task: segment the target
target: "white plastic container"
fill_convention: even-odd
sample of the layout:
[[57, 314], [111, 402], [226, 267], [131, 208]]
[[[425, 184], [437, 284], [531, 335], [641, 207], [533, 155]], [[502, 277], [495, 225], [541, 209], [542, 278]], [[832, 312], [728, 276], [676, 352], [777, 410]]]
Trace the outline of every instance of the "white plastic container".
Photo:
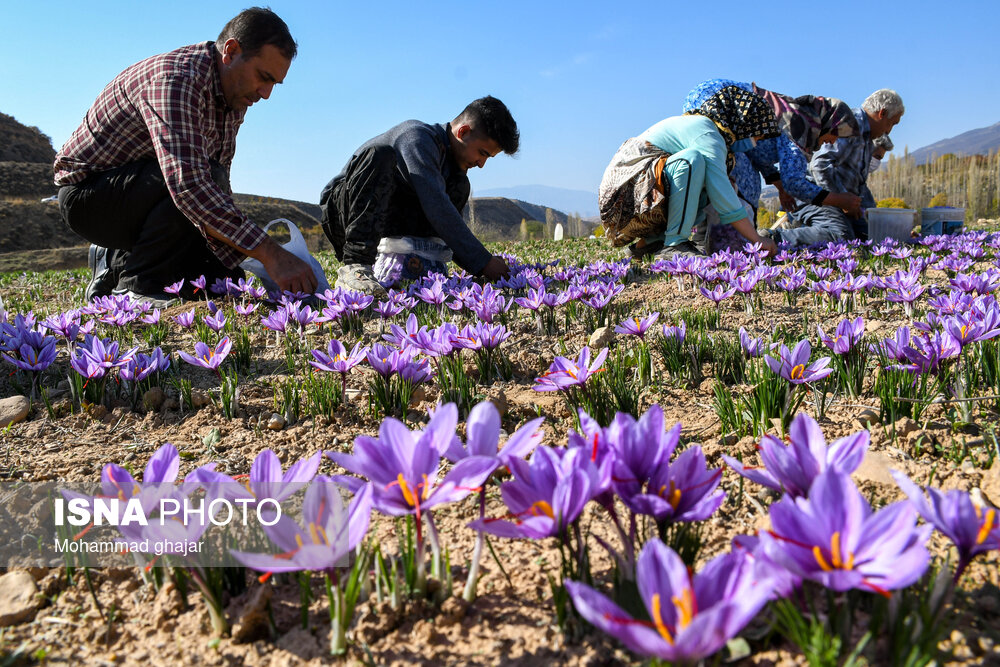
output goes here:
[[957, 234], [962, 231], [965, 215], [965, 208], [941, 206], [921, 209], [921, 230], [923, 235]]
[[875, 243], [881, 242], [887, 238], [892, 238], [901, 242], [909, 240], [915, 223], [916, 215], [916, 209], [874, 208], [868, 208], [867, 215], [869, 228], [868, 233], [870, 239]]

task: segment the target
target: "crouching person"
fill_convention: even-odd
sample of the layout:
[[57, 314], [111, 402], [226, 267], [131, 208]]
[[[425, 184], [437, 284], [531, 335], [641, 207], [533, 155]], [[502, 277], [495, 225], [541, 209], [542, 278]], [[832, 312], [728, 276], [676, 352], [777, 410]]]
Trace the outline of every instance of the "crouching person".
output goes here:
[[491, 254], [467, 227], [461, 213], [472, 191], [466, 171], [473, 167], [482, 168], [488, 159], [502, 152], [513, 155], [519, 148], [519, 131], [509, 111], [499, 99], [489, 96], [472, 101], [451, 123], [430, 124], [410, 119], [371, 139], [356, 150], [341, 172], [328, 183], [320, 195], [323, 227], [339, 259], [345, 263], [339, 270], [336, 286], [372, 294], [386, 293], [374, 270], [381, 243], [383, 254], [396, 259], [379, 265], [386, 285], [400, 277], [411, 278], [443, 267], [452, 252], [455, 262], [468, 272], [493, 281], [510, 275], [506, 261]]

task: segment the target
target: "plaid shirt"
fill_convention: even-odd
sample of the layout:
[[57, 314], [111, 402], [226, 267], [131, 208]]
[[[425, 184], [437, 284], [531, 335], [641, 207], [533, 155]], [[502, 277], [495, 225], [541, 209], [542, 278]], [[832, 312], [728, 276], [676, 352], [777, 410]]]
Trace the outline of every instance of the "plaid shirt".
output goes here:
[[813, 156], [809, 166], [811, 178], [816, 184], [831, 192], [844, 192], [863, 197], [862, 206], [867, 208], [875, 204], [867, 185], [868, 166], [874, 150], [871, 135], [870, 124], [866, 113], [861, 109], [853, 110], [860, 129], [860, 135], [838, 139], [835, 144], [822, 146]]
[[55, 184], [61, 186], [79, 183], [90, 175], [138, 161], [155, 158], [159, 164], [168, 190], [177, 208], [199, 229], [213, 253], [228, 267], [233, 268], [244, 258], [244, 254], [206, 234], [206, 227], [216, 230], [242, 248], [253, 249], [265, 239], [265, 233], [237, 208], [230, 195], [212, 180], [209, 159], [219, 162], [228, 173], [235, 151], [236, 136], [246, 111], [235, 111], [226, 105], [215, 60], [214, 42], [205, 42], [149, 58], [127, 68], [108, 84], [87, 113], [83, 122], [57, 154], [54, 166]]

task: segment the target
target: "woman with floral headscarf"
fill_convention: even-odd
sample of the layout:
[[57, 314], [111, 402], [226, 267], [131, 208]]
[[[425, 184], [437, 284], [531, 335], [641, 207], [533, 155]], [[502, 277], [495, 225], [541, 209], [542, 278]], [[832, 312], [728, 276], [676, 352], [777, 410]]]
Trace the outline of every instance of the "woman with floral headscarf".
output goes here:
[[752, 83], [736, 82], [724, 79], [714, 79], [702, 83], [689, 93], [684, 102], [684, 110], [689, 113], [709, 103], [719, 90], [734, 87], [753, 93], [766, 101], [776, 117], [782, 135], [762, 142], [746, 153], [748, 161], [741, 161], [732, 175], [741, 194], [756, 209], [760, 194], [760, 175], [767, 183], [776, 185], [786, 210], [795, 210], [795, 199], [817, 205], [830, 205], [849, 211], [861, 206], [859, 198], [848, 193], [832, 193], [820, 187], [807, 178], [809, 157], [824, 143], [834, 143], [838, 138], [854, 136], [859, 133], [857, 121], [850, 107], [840, 100], [809, 95], [793, 98], [763, 89]]
[[630, 249], [635, 257], [666, 247], [666, 251], [696, 253], [701, 252], [687, 240], [693, 228], [705, 218], [705, 206], [711, 203], [719, 214], [721, 224], [729, 225], [747, 241], [761, 244], [772, 254], [777, 250], [772, 242], [759, 236], [729, 180], [728, 173], [734, 162], [733, 153], [748, 150], [756, 141], [779, 134], [773, 112], [763, 98], [739, 87], [727, 86], [715, 92], [702, 107], [684, 116], [670, 117], [654, 125], [638, 137], [627, 140], [615, 155], [605, 172], [599, 191], [601, 218], [607, 235], [616, 247], [637, 240]]

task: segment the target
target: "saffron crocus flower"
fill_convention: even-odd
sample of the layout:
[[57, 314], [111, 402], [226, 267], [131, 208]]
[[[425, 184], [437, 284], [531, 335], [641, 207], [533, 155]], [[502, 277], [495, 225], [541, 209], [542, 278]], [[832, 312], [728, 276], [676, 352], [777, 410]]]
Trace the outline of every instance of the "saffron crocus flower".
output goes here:
[[[194, 289], [194, 293], [197, 293], [198, 290], [205, 290], [207, 282], [206, 276], [202, 275], [194, 280], [188, 281]], [[207, 299], [207, 293], [206, 296]]]
[[608, 353], [608, 349], [604, 348], [599, 352], [591, 364], [590, 359], [590, 348], [584, 345], [576, 361], [563, 357], [556, 357], [547, 372], [535, 380], [536, 385], [532, 388], [536, 391], [552, 391], [563, 390], [583, 386], [592, 375], [600, 371]]
[[724, 461], [740, 475], [769, 488], [787, 493], [793, 497], [804, 497], [818, 475], [829, 468], [849, 475], [859, 467], [868, 449], [870, 434], [865, 430], [837, 440], [828, 447], [821, 429], [814, 419], [805, 413], [798, 413], [789, 427], [787, 445], [773, 436], [765, 435], [757, 446], [764, 469], [746, 466], [732, 457], [723, 454]]
[[292, 465], [283, 474], [278, 456], [271, 449], [264, 449], [255, 459], [251, 466], [246, 488], [257, 499], [270, 498], [280, 502], [290, 497], [310, 483], [316, 475], [322, 456], [322, 452], [318, 452], [312, 456], [301, 460]]
[[916, 513], [911, 502], [901, 501], [874, 512], [848, 475], [831, 468], [817, 476], [805, 499], [786, 496], [770, 507], [771, 530], [759, 534], [767, 557], [796, 576], [815, 581], [833, 590], [840, 591], [861, 588], [887, 595], [889, 591], [906, 587], [918, 580], [928, 568], [929, 556], [926, 546], [932, 526], [916, 526]]
[[[975, 504], [968, 492], [955, 489], [945, 492], [929, 486], [922, 488], [914, 483], [904, 474], [895, 470], [890, 473], [922, 517], [955, 544], [959, 557], [953, 580], [958, 580], [973, 558], [980, 553], [1000, 549], [1000, 512], [995, 508]], [[929, 503], [924, 494], [925, 489], [930, 498]]]
[[593, 495], [590, 477], [583, 468], [588, 453], [582, 447], [559, 450], [546, 447], [536, 449], [529, 462], [511, 458], [507, 463], [515, 479], [501, 484], [501, 492], [511, 520], [485, 518], [471, 522], [468, 527], [501, 537], [539, 539], [563, 534], [578, 517]]
[[811, 346], [808, 339], [802, 339], [790, 352], [786, 345], [781, 345], [778, 360], [767, 354], [765, 360], [771, 370], [795, 385], [818, 381], [832, 374], [833, 368], [828, 368], [830, 357], [824, 357], [809, 365], [809, 358], [811, 354]]
[[686, 322], [682, 320], [677, 326], [669, 325], [662, 325], [662, 334], [665, 339], [675, 339], [678, 344], [680, 344], [684, 342], [686, 338]]
[[56, 357], [56, 339], [50, 336], [46, 336], [43, 343], [39, 347], [29, 344], [22, 344], [18, 350], [19, 359], [6, 354], [2, 357], [18, 368], [30, 372], [40, 372], [49, 367]]
[[339, 340], [333, 339], [328, 342], [327, 353], [323, 353], [319, 350], [312, 350], [313, 360], [308, 363], [319, 370], [339, 373], [345, 377], [348, 372], [364, 359], [368, 351], [368, 347], [362, 347], [360, 342], [356, 344], [349, 353], [344, 345]]
[[[351, 454], [327, 452], [329, 458], [349, 471], [373, 482], [373, 501], [376, 508], [385, 513], [396, 516], [415, 514], [419, 522], [421, 513], [439, 504], [460, 500], [479, 487], [495, 469], [495, 461], [490, 457], [470, 456], [456, 464], [446, 476], [439, 478], [441, 455], [454, 436], [459, 412], [454, 404], [448, 404], [436, 411], [423, 431], [411, 431], [396, 418], [386, 418], [379, 427], [379, 437], [357, 436]], [[344, 480], [356, 489], [359, 482]]]
[[175, 296], [179, 296], [180, 292], [184, 285], [184, 281], [183, 279], [171, 284], [164, 287], [164, 291], [167, 293], [174, 294]]
[[458, 438], [453, 439], [444, 454], [449, 461], [458, 462], [470, 456], [493, 457], [497, 467], [509, 465], [510, 458], [523, 459], [540, 443], [543, 433], [538, 429], [545, 417], [540, 417], [527, 422], [517, 429], [508, 439], [501, 450], [499, 443], [501, 424], [500, 415], [495, 405], [488, 400], [475, 405], [469, 414], [466, 427], [467, 436], [464, 447]]
[[303, 523], [299, 524], [283, 513], [274, 525], [263, 525], [264, 531], [281, 552], [275, 554], [253, 553], [231, 550], [232, 555], [246, 566], [261, 572], [287, 572], [303, 570], [320, 571], [347, 565], [349, 555], [365, 537], [369, 528], [372, 500], [372, 485], [367, 483], [358, 490], [345, 512], [338, 485], [328, 477], [322, 476], [314, 479], [306, 492], [302, 508]]
[[753, 618], [770, 598], [772, 591], [771, 579], [757, 577], [754, 561], [745, 550], [737, 550], [714, 558], [699, 572], [693, 575], [678, 554], [657, 539], [652, 539], [643, 548], [637, 563], [637, 581], [639, 594], [650, 620], [636, 619], [604, 595], [582, 583], [566, 580], [565, 585], [577, 610], [589, 622], [604, 632], [618, 639], [630, 649], [642, 655], [656, 657], [677, 664], [693, 664], [717, 652]]
[[649, 315], [641, 319], [637, 317], [626, 320], [614, 328], [614, 332], [629, 335], [637, 335], [640, 339], [644, 339], [646, 332], [657, 320], [660, 314], [659, 312], [654, 312]]
[[204, 322], [212, 331], [219, 332], [225, 327], [226, 321], [225, 313], [221, 309], [217, 311], [212, 315], [202, 317]]
[[229, 354], [231, 347], [231, 341], [227, 335], [213, 348], [200, 341], [195, 344], [195, 355], [191, 355], [183, 351], [178, 353], [183, 360], [190, 364], [219, 372], [219, 368]]
[[739, 328], [739, 339], [744, 353], [750, 358], [756, 358], [762, 356], [766, 350], [767, 342], [763, 337], [751, 338], [743, 326]]
[[180, 313], [171, 318], [179, 325], [184, 328], [189, 328], [194, 325], [195, 311], [193, 308], [192, 310]]
[[834, 336], [827, 336], [821, 327], [817, 326], [818, 333], [821, 341], [832, 351], [838, 355], [844, 355], [851, 351], [860, 341], [864, 332], [864, 322], [862, 317], [859, 317], [854, 320], [843, 320], [837, 325]]
[[283, 308], [279, 308], [261, 319], [261, 324], [267, 329], [277, 332], [285, 332], [289, 321], [289, 314], [287, 310]]
[[718, 307], [724, 299], [729, 298], [735, 294], [736, 288], [734, 287], [726, 289], [721, 285], [716, 285], [714, 289], [710, 290], [704, 287], [700, 287], [699, 289], [703, 296], [714, 302]]

